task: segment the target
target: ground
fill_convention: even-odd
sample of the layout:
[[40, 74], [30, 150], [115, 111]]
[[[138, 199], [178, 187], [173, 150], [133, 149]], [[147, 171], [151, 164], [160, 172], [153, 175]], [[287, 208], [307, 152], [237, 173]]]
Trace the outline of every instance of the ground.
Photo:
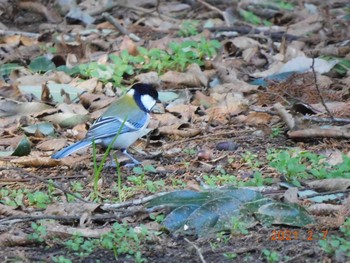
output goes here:
[[[180, 189], [202, 190], [206, 188], [252, 181], [256, 172], [261, 173], [263, 179], [271, 179], [266, 195], [282, 202], [285, 190], [278, 185], [291, 179], [273, 167], [268, 159], [271, 149], [307, 151], [323, 155], [328, 150], [339, 151], [345, 154], [349, 152], [349, 139], [309, 138], [293, 139], [289, 137], [287, 124], [272, 114], [267, 121], [247, 121], [239, 116], [251, 116], [249, 110], [236, 109], [223, 121], [220, 116], [209, 120], [191, 123], [191, 129], [201, 131], [194, 136], [183, 136], [153, 132], [148, 139], [142, 138], [130, 152], [138, 159], [142, 160], [142, 168], [138, 169], [123, 166], [128, 160], [118, 153], [122, 166], [119, 173], [115, 168], [103, 168], [97, 179], [92, 160], [92, 150], [69, 157], [68, 161], [58, 164], [22, 165], [10, 162], [14, 157], [4, 158], [0, 170], [0, 181], [2, 189], [2, 203], [7, 205], [17, 197], [5, 192], [16, 193], [21, 189], [34, 193], [43, 193], [49, 197], [50, 204], [58, 207], [73, 197], [69, 194], [75, 194], [86, 201], [99, 204], [124, 202], [143, 198], [159, 192]], [[149, 213], [145, 211], [142, 205], [130, 205], [130, 210], [123, 208], [113, 212], [104, 210], [97, 206], [88, 210], [88, 215], [82, 215], [77, 212], [79, 206], [86, 204], [76, 199], [76, 214], [82, 217], [68, 219], [75, 213], [54, 213], [49, 215], [63, 217], [47, 227], [46, 232], [36, 238], [27, 239], [41, 230], [33, 231], [33, 223], [41, 224], [33, 216], [41, 216], [46, 214], [46, 206], [40, 207], [41, 202], [37, 196], [34, 202], [26, 192], [15, 210], [1, 210], [0, 261], [5, 262], [70, 262], [65, 260], [69, 259], [75, 262], [135, 262], [135, 257], [122, 253], [116, 257], [113, 250], [95, 247], [92, 253], [82, 254], [83, 247], [76, 250], [68, 249], [64, 242], [73, 238], [68, 227], [78, 228], [80, 223], [86, 231], [84, 237], [100, 238], [101, 232], [89, 235], [88, 231], [101, 231], [116, 222], [127, 222], [131, 230], [143, 224], [151, 231], [159, 231], [143, 241], [136, 248], [147, 262], [349, 262], [349, 247], [345, 254], [327, 253], [320, 243], [320, 239], [330, 240], [334, 237], [345, 237], [338, 227], [342, 225], [340, 212], [314, 216], [316, 223], [310, 227], [294, 227], [283, 225], [266, 226], [258, 222], [247, 229], [247, 233], [229, 231], [224, 233], [207, 237], [187, 236], [167, 232], [149, 215], [160, 216], [164, 211]], [[46, 20], [42, 14], [28, 11], [38, 8], [27, 9], [22, 1], [19, 10], [14, 11], [16, 6], [11, 7], [11, 16], [6, 16], [2, 22], [8, 30], [37, 33], [40, 26], [44, 27]], [[144, 39], [146, 43], [158, 40], [167, 35], [169, 31], [161, 30], [157, 31], [134, 24], [131, 31]], [[259, 103], [272, 106], [277, 97], [267, 97], [291, 86], [276, 86], [261, 97], [254, 97]], [[195, 105], [194, 100], [211, 97], [205, 88], [192, 88], [188, 88], [191, 99], [191, 105]], [[72, 142], [78, 140], [66, 134], [66, 129], [56, 126], [59, 136], [67, 138]], [[34, 147], [34, 156], [48, 157], [49, 153]], [[245, 102], [249, 107], [255, 104], [251, 96], [242, 91], [249, 102]], [[31, 140], [32, 145], [37, 146], [42, 139], [32, 135]], [[303, 79], [303, 85], [314, 79], [311, 73]], [[98, 163], [102, 160], [104, 151], [100, 148], [97, 155]], [[289, 230], [294, 234], [290, 241], [283, 235]], [[207, 113], [203, 103], [194, 112], [202, 111]], [[50, 7], [54, 1], [37, 1]], [[300, 188], [305, 187], [308, 180], [302, 178]], [[23, 57], [23, 64], [34, 58]], [[208, 97], [197, 97], [197, 90]], [[250, 71], [254, 66], [250, 65], [242, 71]], [[224, 149], [218, 150], [218, 143], [223, 143]], [[299, 202], [307, 208], [311, 203]], [[97, 219], [92, 216], [107, 216], [103, 219]], [[122, 189], [117, 185], [120, 179], [122, 183]], [[5, 140], [9, 134], [1, 133]], [[86, 128], [84, 123], [77, 131]], [[312, 95], [318, 100], [312, 103], [320, 102], [318, 96]], [[20, 218], [21, 222], [15, 222], [16, 216]], [[308, 93], [303, 91], [299, 98]], [[337, 199], [333, 204], [340, 204]], [[124, 81], [128, 84], [131, 78]], [[7, 225], [2, 222], [12, 222]], [[58, 226], [59, 230], [52, 230]], [[210, 176], [210, 180], [204, 176]], [[347, 98], [341, 100], [346, 102]]]

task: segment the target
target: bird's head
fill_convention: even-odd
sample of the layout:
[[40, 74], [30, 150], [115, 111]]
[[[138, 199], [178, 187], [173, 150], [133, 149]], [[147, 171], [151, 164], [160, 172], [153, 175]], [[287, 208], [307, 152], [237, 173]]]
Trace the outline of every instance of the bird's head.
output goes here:
[[158, 99], [158, 93], [154, 85], [150, 84], [140, 83], [135, 83], [130, 89], [127, 93], [128, 95], [132, 96], [139, 107], [143, 110], [149, 113], [156, 103]]

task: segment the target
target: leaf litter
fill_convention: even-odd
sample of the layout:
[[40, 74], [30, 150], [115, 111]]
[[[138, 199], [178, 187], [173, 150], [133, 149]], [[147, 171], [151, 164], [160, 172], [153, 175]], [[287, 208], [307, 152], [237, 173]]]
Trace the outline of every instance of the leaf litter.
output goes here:
[[[148, 261], [174, 260], [231, 262], [228, 254], [242, 260], [263, 258], [262, 249], [277, 250], [286, 259], [302, 262], [334, 259], [338, 262], [348, 261], [349, 251], [330, 253], [320, 247], [316, 235], [325, 229], [341, 239], [343, 234], [339, 229], [349, 217], [349, 148], [346, 143], [349, 138], [349, 33], [345, 25], [349, 20], [347, 1], [330, 2], [328, 17], [321, 2], [304, 3], [276, 1], [272, 3], [243, 1], [233, 3], [206, 1], [182, 3], [176, 1], [151, 3], [144, 1], [113, 4], [86, 0], [79, 2], [48, 1], [59, 6], [61, 14], [51, 5], [21, 1], [18, 6], [20, 12], [14, 12], [9, 0], [1, 5], [0, 44], [0, 85], [0, 151], [25, 156], [0, 158], [1, 210], [0, 258], [16, 258], [16, 246], [22, 246], [24, 257], [31, 260], [54, 260], [55, 255], [71, 256], [75, 260], [87, 259], [109, 261], [114, 260], [115, 252], [104, 253], [101, 246], [94, 255], [81, 256], [64, 253], [64, 243], [55, 241], [57, 237], [68, 240], [78, 232], [85, 238], [103, 238], [113, 231], [113, 222], [128, 222], [136, 232], [141, 223], [159, 231], [166, 225], [168, 233], [156, 234], [140, 249]], [[142, 168], [135, 170], [122, 167], [119, 173], [112, 169], [104, 169], [98, 181], [94, 181], [90, 149], [61, 161], [50, 160], [51, 154], [68, 143], [82, 139], [89, 126], [115, 98], [120, 96], [129, 85], [137, 81], [159, 84], [161, 102], [154, 111], [149, 134], [134, 145], [134, 151], [143, 159]], [[163, 205], [147, 211], [145, 203], [171, 196], [170, 201], [174, 202], [185, 192], [207, 197], [193, 204], [188, 200], [174, 209]], [[262, 197], [257, 201], [236, 205], [220, 186], [232, 185], [243, 191], [254, 191]], [[275, 231], [297, 231], [302, 239], [288, 241], [279, 235], [280, 243], [273, 240]], [[51, 247], [31, 252], [36, 241]], [[246, 236], [236, 218], [247, 223], [244, 227], [250, 233]], [[102, 204], [126, 204], [110, 210]], [[328, 155], [321, 158], [305, 154], [305, 152]], [[33, 229], [40, 233], [35, 242], [32, 238]], [[165, 215], [163, 224], [152, 218]], [[28, 137], [23, 145], [18, 143], [25, 133]], [[120, 253], [118, 259], [127, 260], [127, 253]], [[315, 235], [311, 241], [306, 239], [311, 230]], [[282, 184], [286, 182], [291, 185], [287, 191]], [[165, 190], [164, 197], [156, 194]], [[215, 190], [219, 196], [210, 197]], [[227, 234], [218, 237], [224, 229]], [[190, 235], [194, 242], [184, 237]]]

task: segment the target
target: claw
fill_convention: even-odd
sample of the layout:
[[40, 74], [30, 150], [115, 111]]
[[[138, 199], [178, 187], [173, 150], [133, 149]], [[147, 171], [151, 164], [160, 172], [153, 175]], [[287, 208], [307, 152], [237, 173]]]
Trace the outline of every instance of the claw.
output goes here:
[[122, 151], [124, 155], [128, 156], [133, 162], [134, 166], [136, 165], [140, 165], [142, 163], [137, 160], [127, 152], [127, 149], [123, 149]]

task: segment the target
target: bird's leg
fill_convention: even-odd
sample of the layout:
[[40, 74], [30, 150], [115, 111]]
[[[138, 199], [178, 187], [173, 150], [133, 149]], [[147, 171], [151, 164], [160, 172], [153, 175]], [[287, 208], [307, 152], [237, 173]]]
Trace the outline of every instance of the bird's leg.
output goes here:
[[127, 152], [127, 149], [122, 149], [122, 153], [128, 157], [133, 161], [133, 164], [127, 164], [124, 166], [133, 166], [138, 165], [141, 163], [137, 160]]
[[114, 168], [118, 167], [118, 166], [114, 158], [112, 151], [109, 152], [109, 158], [108, 156], [109, 161], [107, 162], [106, 163], [105, 167], [108, 168]]

